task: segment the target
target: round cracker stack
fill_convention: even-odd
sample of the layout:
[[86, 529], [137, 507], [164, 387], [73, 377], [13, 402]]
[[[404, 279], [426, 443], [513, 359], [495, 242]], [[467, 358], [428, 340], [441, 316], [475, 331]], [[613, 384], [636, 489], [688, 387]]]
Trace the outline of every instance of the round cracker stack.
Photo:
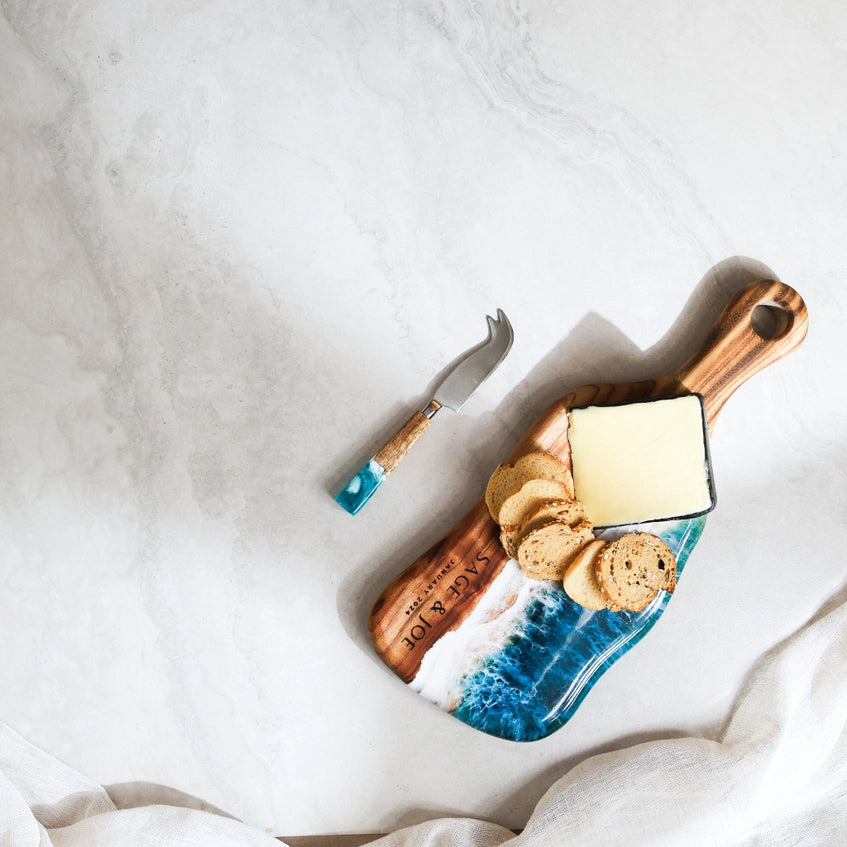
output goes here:
[[573, 478], [569, 464], [544, 451], [535, 451], [522, 456], [512, 463], [503, 463], [495, 469], [486, 488], [485, 501], [492, 518], [500, 525], [502, 544], [509, 555], [516, 560], [527, 575], [538, 580], [561, 579], [570, 558], [586, 543], [593, 538], [593, 528], [587, 518], [584, 506], [574, 498]]
[[628, 533], [611, 542], [596, 539], [584, 505], [575, 498], [571, 466], [549, 453], [535, 451], [496, 468], [486, 488], [485, 501], [492, 518], [501, 526], [500, 538], [504, 548], [529, 577], [540, 580], [561, 580], [565, 591], [578, 604], [589, 610], [642, 611], [662, 590], [673, 592], [676, 580], [676, 559], [667, 545], [655, 535], [640, 532]]

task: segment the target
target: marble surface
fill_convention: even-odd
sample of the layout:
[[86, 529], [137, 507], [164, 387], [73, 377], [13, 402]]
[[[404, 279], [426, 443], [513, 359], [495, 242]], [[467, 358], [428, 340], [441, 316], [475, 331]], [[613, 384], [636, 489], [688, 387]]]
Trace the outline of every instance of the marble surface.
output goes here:
[[[588, 754], [657, 736], [712, 733], [725, 722], [752, 665], [844, 586], [847, 398], [843, 376], [847, 296], [846, 15], [835, 0], [731, 4], [514, 2], [266, 3], [6, 0], [0, 7], [0, 623], [4, 656], [0, 720], [93, 779], [131, 793], [175, 788], [276, 834], [382, 831], [439, 815], [460, 814], [520, 827], [551, 781]], [[446, 532], [479, 496], [487, 476], [549, 401], [584, 381], [654, 377], [684, 360], [735, 288], [758, 276], [778, 276], [804, 295], [811, 331], [800, 350], [750, 380], [723, 410], [711, 444], [719, 504], [661, 623], [596, 685], [571, 723], [546, 740], [522, 746], [476, 733], [411, 692], [374, 657], [365, 632], [368, 605], [385, 583]], [[426, 397], [438, 370], [485, 335], [484, 315], [501, 307], [517, 333], [510, 356], [458, 415], [445, 412], [362, 512], [351, 518], [332, 500], [339, 487]]]

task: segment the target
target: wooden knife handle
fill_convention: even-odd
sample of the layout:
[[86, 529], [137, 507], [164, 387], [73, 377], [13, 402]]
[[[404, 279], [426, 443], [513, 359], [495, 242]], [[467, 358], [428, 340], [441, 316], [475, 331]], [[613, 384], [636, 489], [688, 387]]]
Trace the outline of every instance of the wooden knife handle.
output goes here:
[[435, 412], [440, 408], [440, 404], [433, 400], [424, 411], [416, 411], [388, 442], [381, 449], [374, 458], [385, 470], [386, 475], [395, 469], [399, 463], [428, 427]]
[[356, 514], [368, 501], [382, 484], [387, 474], [394, 470], [399, 463], [429, 426], [432, 417], [442, 406], [433, 399], [423, 411], [416, 411], [394, 435], [357, 473], [347, 484], [335, 499], [349, 514]]

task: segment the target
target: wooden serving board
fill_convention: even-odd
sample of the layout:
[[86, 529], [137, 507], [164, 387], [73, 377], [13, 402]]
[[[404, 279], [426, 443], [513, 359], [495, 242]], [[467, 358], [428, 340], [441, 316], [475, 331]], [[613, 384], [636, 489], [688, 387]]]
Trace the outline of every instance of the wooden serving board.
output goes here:
[[[545, 737], [567, 722], [597, 679], [656, 623], [671, 597], [663, 592], [642, 612], [587, 611], [570, 600], [558, 582], [539, 582], [526, 577], [500, 544], [499, 530], [481, 498], [453, 529], [391, 582], [374, 602], [368, 622], [373, 645], [383, 660], [411, 688], [466, 723], [489, 734], [522, 742]], [[574, 408], [696, 393], [703, 397], [709, 431], [729, 396], [755, 373], [794, 350], [804, 339], [807, 328], [807, 310], [798, 292], [781, 283], [765, 279], [746, 286], [728, 304], [698, 352], [673, 373], [643, 382], [581, 386], [560, 398], [544, 412], [505, 459], [512, 461], [529, 451], [544, 450], [569, 463], [568, 412]], [[638, 528], [661, 536], [677, 556], [678, 579], [705, 526], [705, 516], [642, 525]], [[612, 537], [627, 530], [625, 526], [597, 534]], [[767, 317], [765, 331], [756, 318]]]

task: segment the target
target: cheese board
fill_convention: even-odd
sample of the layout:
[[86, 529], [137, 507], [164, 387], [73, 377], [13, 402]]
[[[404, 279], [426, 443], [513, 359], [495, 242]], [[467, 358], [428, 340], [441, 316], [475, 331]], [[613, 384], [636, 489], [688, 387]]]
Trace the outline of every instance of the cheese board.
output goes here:
[[[547, 737], [568, 722], [598, 679], [655, 626], [672, 596], [662, 590], [642, 611], [589, 610], [575, 603], [565, 592], [560, 581], [530, 579], [502, 546], [499, 528], [482, 497], [442, 539], [407, 566], [375, 599], [368, 619], [371, 642], [382, 660], [411, 689], [469, 726], [498, 737], [524, 743]], [[533, 451], [543, 451], [571, 464], [568, 430], [569, 412], [575, 409], [697, 394], [702, 401], [709, 433], [728, 398], [751, 376], [796, 349], [806, 335], [808, 320], [805, 304], [795, 289], [775, 280], [761, 280], [745, 286], [728, 303], [698, 351], [675, 371], [653, 379], [630, 383], [590, 384], [571, 390], [547, 408], [504, 459], [511, 462]], [[678, 580], [704, 529], [707, 514], [689, 518], [657, 521], [637, 526], [659, 537], [674, 552]], [[597, 536], [614, 538], [632, 527], [612, 527], [599, 530]]]

